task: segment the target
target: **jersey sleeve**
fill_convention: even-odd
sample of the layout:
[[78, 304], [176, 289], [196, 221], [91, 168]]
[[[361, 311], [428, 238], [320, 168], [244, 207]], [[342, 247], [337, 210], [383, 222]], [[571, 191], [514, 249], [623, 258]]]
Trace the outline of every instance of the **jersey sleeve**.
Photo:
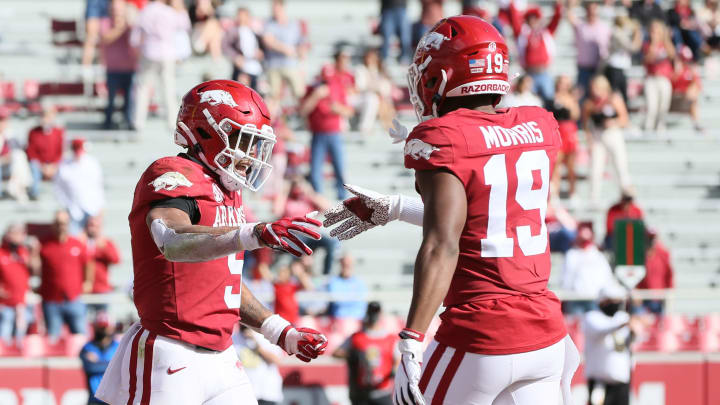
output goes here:
[[198, 207], [197, 202], [194, 198], [186, 197], [176, 197], [174, 198], [169, 198], [161, 200], [156, 200], [150, 203], [152, 208], [174, 208], [179, 209], [188, 214], [192, 224], [197, 224], [200, 219], [200, 211]]
[[419, 125], [411, 132], [406, 141], [404, 151], [404, 160], [406, 168], [418, 170], [432, 170], [443, 169], [452, 173], [467, 185], [468, 175], [463, 168], [462, 159], [464, 155], [458, 147], [464, 141], [458, 137], [454, 128], [447, 126], [431, 125], [424, 123]]
[[155, 201], [179, 198], [195, 198], [200, 197], [212, 192], [211, 190], [207, 190], [206, 183], [207, 183], [203, 177], [203, 173], [190, 163], [179, 157], [173, 157], [160, 159], [151, 164], [142, 176], [141, 181], [138, 185], [141, 197], [147, 203], [151, 203]]

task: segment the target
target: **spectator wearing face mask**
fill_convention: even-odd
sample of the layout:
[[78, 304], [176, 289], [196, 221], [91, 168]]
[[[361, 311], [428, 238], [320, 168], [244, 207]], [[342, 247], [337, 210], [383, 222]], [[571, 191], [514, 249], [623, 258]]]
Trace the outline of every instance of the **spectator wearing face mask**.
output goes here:
[[611, 283], [601, 289], [597, 302], [598, 308], [588, 312], [584, 317], [582, 324], [585, 337], [585, 371], [588, 382], [589, 398], [596, 384], [603, 384], [605, 388], [605, 396], [604, 405], [628, 405], [630, 396], [631, 360], [630, 346], [632, 339], [630, 315], [624, 310], [623, 305], [626, 294], [624, 289], [616, 283]]
[[84, 139], [80, 138], [71, 141], [72, 156], [61, 163], [55, 181], [55, 189], [57, 200], [69, 213], [71, 218], [70, 229], [70, 235], [77, 235], [83, 230], [89, 218], [100, 214], [105, 203], [104, 194], [102, 171], [99, 161], [93, 156], [87, 153]]
[[613, 280], [611, 268], [606, 258], [595, 243], [595, 236], [591, 222], [582, 222], [578, 225], [575, 246], [566, 253], [561, 280], [562, 289], [581, 295], [585, 299], [563, 302], [563, 312], [570, 314], [581, 314], [593, 308], [594, 304], [593, 300], [597, 298], [601, 289]]
[[97, 315], [93, 325], [93, 339], [86, 344], [82, 349], [79, 356], [81, 361], [86, 378], [89, 394], [88, 405], [106, 404], [94, 397], [96, 390], [99, 385], [104, 373], [116, 351], [118, 346], [118, 342], [114, 340], [114, 328], [107, 314], [101, 313]]

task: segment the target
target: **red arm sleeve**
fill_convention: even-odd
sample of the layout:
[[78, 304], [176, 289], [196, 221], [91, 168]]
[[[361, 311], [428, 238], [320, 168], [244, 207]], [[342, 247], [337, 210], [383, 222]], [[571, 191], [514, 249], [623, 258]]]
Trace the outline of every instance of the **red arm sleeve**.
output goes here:
[[523, 17], [520, 12], [515, 6], [514, 1], [510, 2], [509, 10], [510, 24], [511, 24], [515, 38], [518, 37], [522, 28], [523, 21]]
[[554, 14], [552, 19], [549, 24], [547, 28], [550, 33], [550, 34], [554, 34], [557, 28], [562, 17], [562, 3], [558, 1], [555, 5]]

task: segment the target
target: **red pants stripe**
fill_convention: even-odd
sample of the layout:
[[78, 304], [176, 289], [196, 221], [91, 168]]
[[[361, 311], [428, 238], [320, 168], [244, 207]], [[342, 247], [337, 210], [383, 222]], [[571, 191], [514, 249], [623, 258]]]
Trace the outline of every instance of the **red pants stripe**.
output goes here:
[[419, 387], [420, 391], [424, 394], [426, 390], [430, 380], [440, 359], [446, 350], [447, 346], [443, 344], [438, 344], [432, 354], [428, 362], [419, 382]]
[[465, 352], [456, 350], [451, 359], [443, 375], [433, 396], [432, 405], [442, 405], [450, 385], [465, 354]]
[[143, 379], [143, 385], [141, 401], [141, 405], [149, 405], [150, 401], [151, 387], [151, 380], [153, 365], [153, 348], [156, 336], [155, 333], [150, 332], [146, 340], [145, 345]]
[[139, 341], [144, 331], [144, 328], [140, 328], [136, 334], [132, 341], [130, 362], [129, 363], [129, 374], [130, 378], [129, 385], [129, 396], [128, 400], [127, 405], [133, 405], [135, 397], [135, 393], [137, 389], [137, 357], [138, 351]]

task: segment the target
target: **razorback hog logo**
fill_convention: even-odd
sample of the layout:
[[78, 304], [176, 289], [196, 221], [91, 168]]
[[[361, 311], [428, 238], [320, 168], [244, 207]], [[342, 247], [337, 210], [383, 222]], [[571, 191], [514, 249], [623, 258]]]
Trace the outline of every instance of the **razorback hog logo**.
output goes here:
[[412, 139], [406, 143], [404, 150], [404, 154], [409, 156], [418, 161], [421, 157], [427, 160], [429, 160], [431, 154], [435, 151], [439, 150], [439, 148], [418, 139]]
[[461, 94], [473, 94], [487, 92], [507, 92], [509, 89], [509, 85], [505, 84], [495, 83], [483, 83], [479, 84], [469, 85], [461, 87]]
[[154, 191], [156, 192], [160, 190], [173, 190], [180, 186], [187, 187], [191, 187], [193, 184], [182, 174], [178, 172], [166, 172], [148, 184], [149, 185], [154, 187]]
[[234, 100], [231, 94], [224, 90], [210, 90], [200, 93], [201, 97], [200, 103], [206, 102], [213, 106], [220, 104], [224, 104], [233, 107], [237, 107], [238, 105]]
[[442, 45], [444, 41], [449, 41], [447, 40], [451, 39], [437, 32], [432, 31], [426, 34], [423, 38], [418, 45], [418, 49], [421, 49], [425, 51], [429, 51], [431, 49], [439, 50]]

